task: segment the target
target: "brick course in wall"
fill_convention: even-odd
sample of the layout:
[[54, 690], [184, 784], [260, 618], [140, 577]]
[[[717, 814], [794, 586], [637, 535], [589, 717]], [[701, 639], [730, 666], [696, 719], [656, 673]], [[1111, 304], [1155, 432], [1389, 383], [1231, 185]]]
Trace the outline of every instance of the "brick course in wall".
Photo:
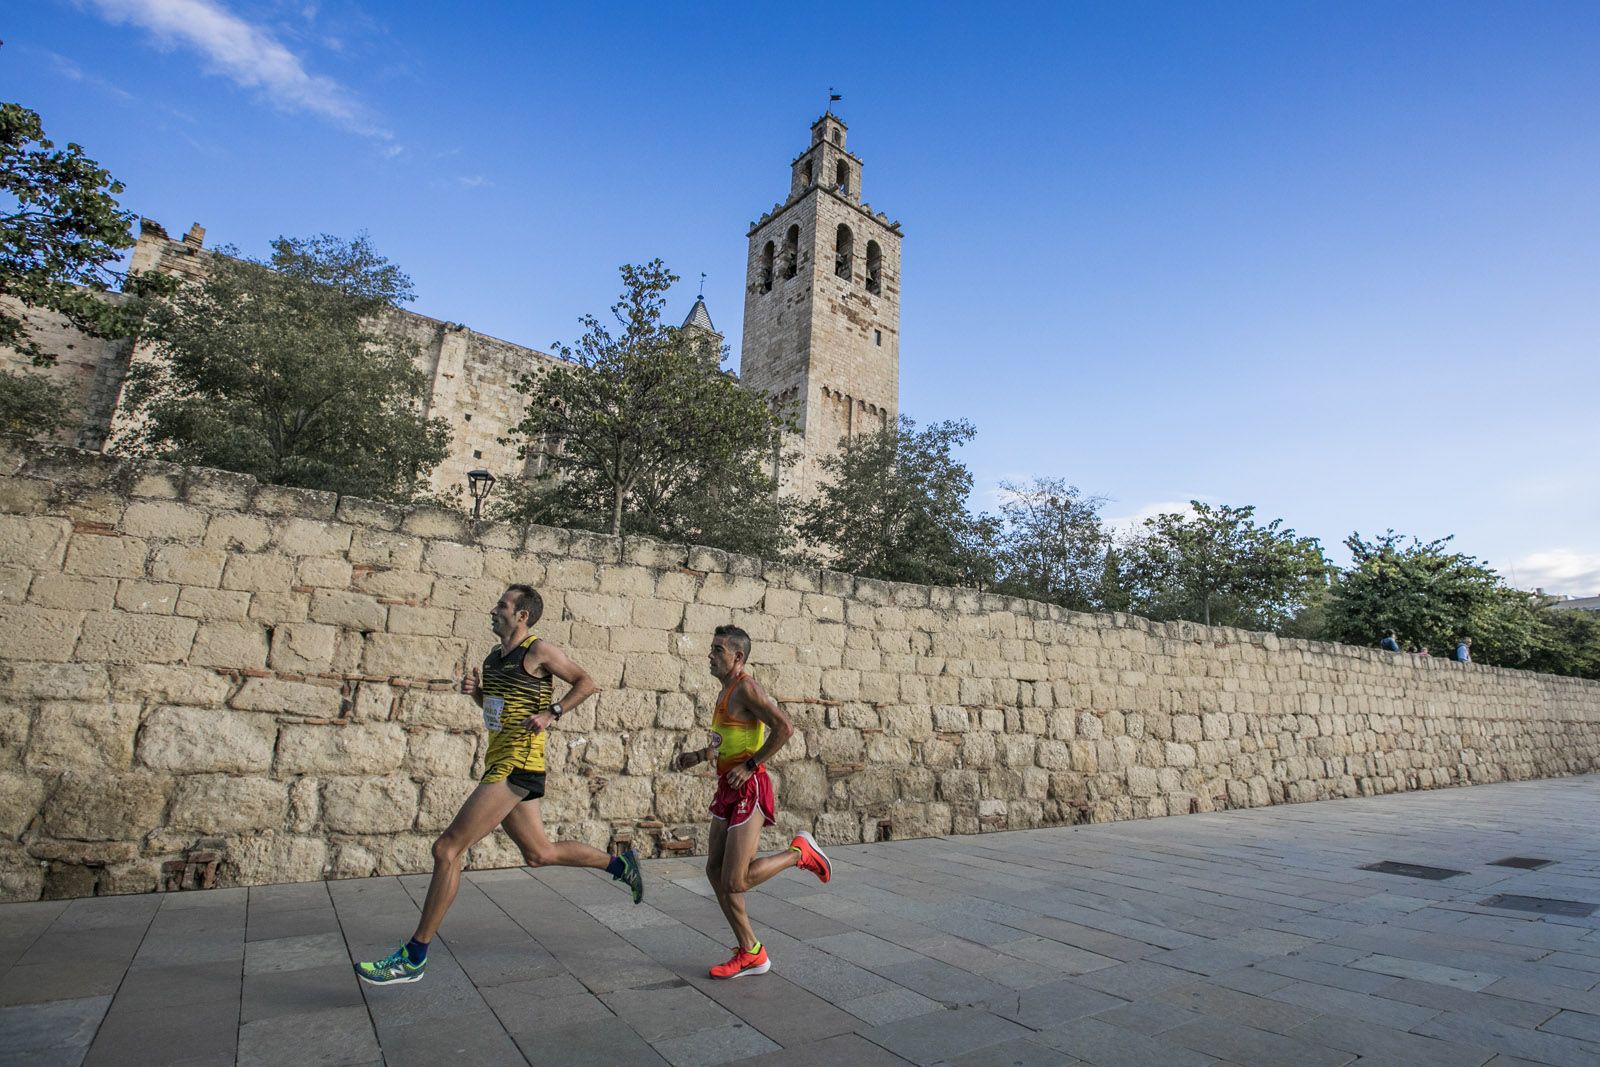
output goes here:
[[[257, 484], [241, 475], [144, 463], [0, 437], [0, 898], [11, 900], [427, 871], [430, 844], [473, 785], [485, 747], [476, 706], [453, 691], [449, 678], [492, 645], [486, 612], [508, 581], [531, 581], [548, 605], [537, 631], [565, 646], [594, 676], [602, 692], [563, 720], [552, 739], [545, 817], [552, 833], [606, 846], [625, 838], [645, 855], [703, 850], [710, 774], [666, 771], [675, 752], [705, 744], [715, 686], [704, 661], [713, 626], [734, 620], [753, 635], [752, 671], [797, 722], [798, 734], [773, 765], [781, 811], [774, 841], [804, 827], [835, 843], [1121, 819], [1590, 771], [1600, 765], [1600, 684], [1187, 624], [1088, 614], [963, 590], [897, 585], [691, 547], [533, 527], [487, 526], [475, 534], [462, 516]], [[497, 833], [469, 855], [477, 868], [521, 862], [511, 842]]]

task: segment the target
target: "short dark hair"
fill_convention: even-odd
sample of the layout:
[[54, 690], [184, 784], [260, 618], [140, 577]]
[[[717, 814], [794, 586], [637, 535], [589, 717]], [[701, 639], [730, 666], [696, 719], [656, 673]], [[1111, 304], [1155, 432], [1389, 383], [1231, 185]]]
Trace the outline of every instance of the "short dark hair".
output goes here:
[[723, 637], [727, 639], [727, 645], [748, 660], [751, 647], [751, 641], [747, 632], [738, 626], [727, 624], [717, 626], [714, 631], [714, 637]]
[[512, 601], [513, 610], [527, 613], [530, 626], [535, 623], [541, 618], [544, 608], [542, 597], [532, 586], [527, 584], [518, 583], [507, 586], [507, 592], [514, 594]]

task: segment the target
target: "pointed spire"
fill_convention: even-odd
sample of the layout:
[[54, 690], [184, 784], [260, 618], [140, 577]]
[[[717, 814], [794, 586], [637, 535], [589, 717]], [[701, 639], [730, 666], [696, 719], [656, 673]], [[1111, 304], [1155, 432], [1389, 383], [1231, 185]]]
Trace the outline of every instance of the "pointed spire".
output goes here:
[[698, 329], [716, 333], [708, 312], [703, 296], [699, 296], [682, 325], [682, 329]]

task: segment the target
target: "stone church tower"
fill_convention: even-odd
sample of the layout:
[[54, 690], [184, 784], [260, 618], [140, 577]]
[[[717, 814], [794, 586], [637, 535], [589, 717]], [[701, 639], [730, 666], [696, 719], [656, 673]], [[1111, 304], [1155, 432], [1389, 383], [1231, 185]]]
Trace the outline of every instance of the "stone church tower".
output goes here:
[[751, 226], [741, 359], [741, 381], [789, 406], [800, 428], [800, 460], [784, 474], [782, 490], [806, 499], [816, 492], [820, 479], [819, 460], [860, 434], [880, 430], [897, 419], [900, 261], [901, 227], [861, 200], [862, 161], [846, 149], [846, 125], [830, 111], [812, 125], [809, 147], [793, 161], [789, 197]]

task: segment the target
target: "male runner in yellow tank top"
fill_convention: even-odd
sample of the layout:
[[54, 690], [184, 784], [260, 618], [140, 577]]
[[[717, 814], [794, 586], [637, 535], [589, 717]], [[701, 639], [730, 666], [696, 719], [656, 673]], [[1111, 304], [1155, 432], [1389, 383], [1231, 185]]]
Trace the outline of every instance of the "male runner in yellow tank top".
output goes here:
[[755, 937], [745, 909], [744, 893], [794, 865], [816, 874], [823, 883], [831, 879], [831, 866], [810, 832], [800, 832], [782, 853], [755, 859], [762, 827], [775, 824], [773, 790], [764, 765], [793, 734], [793, 725], [783, 710], [745, 671], [750, 648], [749, 634], [735, 625], [716, 627], [708, 659], [710, 671], [722, 683], [713, 718], [712, 743], [703, 750], [680, 754], [677, 768], [687, 769], [714, 758], [717, 762], [718, 785], [712, 804], [707, 876], [738, 943], [732, 959], [710, 968], [710, 977], [724, 979], [764, 973], [771, 967], [766, 949]]
[[[490, 613], [490, 626], [500, 641], [484, 660], [483, 669], [467, 671], [459, 684], [461, 692], [478, 702], [489, 737], [482, 780], [433, 847], [435, 866], [418, 925], [411, 941], [383, 960], [355, 964], [358, 976], [370, 984], [415, 982], [423, 976], [428, 948], [458, 890], [462, 860], [468, 849], [501, 825], [517, 845], [529, 867], [560, 865], [605, 869], [630, 888], [635, 905], [643, 898], [642, 877], [632, 849], [615, 858], [581, 841], [550, 842], [540, 819], [540, 799], [544, 794], [546, 738], [553, 724], [597, 690], [590, 676], [561, 649], [531, 631], [544, 610], [541, 596], [530, 585], [510, 585]], [[559, 703], [551, 700], [554, 677], [570, 687]]]

